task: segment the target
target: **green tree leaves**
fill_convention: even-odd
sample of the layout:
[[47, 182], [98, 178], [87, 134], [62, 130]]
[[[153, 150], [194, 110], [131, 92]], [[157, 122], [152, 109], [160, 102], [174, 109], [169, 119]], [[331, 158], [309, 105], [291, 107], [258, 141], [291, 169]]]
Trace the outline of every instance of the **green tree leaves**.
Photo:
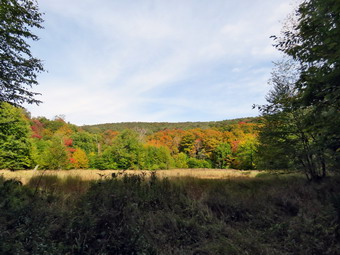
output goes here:
[[326, 172], [339, 169], [340, 125], [339, 111], [340, 107], [340, 53], [339, 49], [340, 27], [340, 2], [336, 0], [309, 0], [303, 2], [299, 7], [296, 13], [298, 19], [297, 24], [293, 24], [293, 29], [284, 31], [282, 37], [274, 37], [276, 41], [276, 48], [285, 53], [291, 60], [281, 62], [274, 71], [272, 81], [274, 88], [267, 97], [268, 104], [259, 108], [264, 117], [264, 126], [260, 135], [261, 147], [263, 151], [262, 155], [277, 155], [281, 163], [283, 158], [289, 159], [286, 166], [291, 165], [297, 168], [302, 168], [309, 179], [317, 180], [326, 176]]
[[229, 143], [221, 143], [221, 144], [217, 146], [217, 147], [213, 153], [213, 161], [216, 168], [220, 168], [221, 169], [225, 168], [229, 168], [229, 167], [231, 163], [231, 156], [232, 152], [231, 147]]
[[44, 71], [41, 60], [33, 57], [30, 50], [30, 46], [27, 41], [34, 41], [39, 40], [37, 36], [31, 32], [32, 28], [42, 28], [41, 24], [43, 20], [39, 12], [36, 2], [32, 0], [1, 0], [0, 9], [0, 102], [8, 102], [17, 106], [26, 103], [40, 103], [40, 101], [34, 98], [38, 94], [29, 90], [33, 85], [37, 85], [37, 73]]
[[125, 130], [116, 137], [114, 141], [112, 146], [108, 147], [103, 153], [102, 157], [107, 163], [109, 168], [128, 169], [134, 168], [138, 168], [140, 153], [141, 153], [142, 145], [138, 139], [138, 134], [131, 130]]
[[[185, 131], [181, 130], [164, 130], [142, 138], [143, 134], [130, 129], [119, 132], [110, 130], [97, 134], [88, 133], [81, 128], [66, 122], [60, 118], [49, 120], [43, 117], [29, 119], [22, 109], [16, 108], [5, 102], [4, 105], [1, 120], [12, 127], [3, 129], [3, 139], [7, 141], [2, 144], [2, 163], [1, 168], [8, 167], [9, 162], [28, 162], [14, 166], [10, 166], [14, 169], [32, 168], [38, 165], [40, 169], [83, 169], [88, 168], [103, 169], [141, 169], [150, 170], [180, 168], [225, 168], [229, 167], [238, 168], [245, 166], [249, 169], [249, 158], [248, 153], [253, 151], [243, 144], [251, 140], [251, 144], [257, 139], [254, 128], [257, 124], [241, 122], [234, 124], [226, 131], [218, 131], [218, 129], [194, 129]], [[26, 124], [26, 129], [22, 130], [18, 126], [16, 121], [13, 117], [16, 111], [21, 113], [19, 119]], [[27, 124], [31, 123], [31, 133]], [[26, 152], [22, 153], [25, 148]]]
[[31, 152], [31, 144], [29, 138], [30, 131], [29, 128], [29, 123], [27, 119], [24, 115], [23, 110], [12, 106], [7, 103], [0, 103], [0, 169], [6, 168], [9, 169], [23, 169], [28, 168], [32, 165]]

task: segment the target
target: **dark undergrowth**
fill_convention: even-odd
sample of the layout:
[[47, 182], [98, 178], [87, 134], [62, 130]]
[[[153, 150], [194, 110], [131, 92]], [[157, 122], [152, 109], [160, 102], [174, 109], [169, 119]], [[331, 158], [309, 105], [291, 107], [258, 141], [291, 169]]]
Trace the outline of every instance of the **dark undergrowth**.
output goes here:
[[307, 183], [302, 177], [278, 175], [268, 176], [252, 179], [206, 180], [191, 178], [159, 179], [154, 175], [147, 179], [142, 176], [125, 176], [119, 179], [115, 178], [92, 182], [83, 182], [77, 178], [59, 179], [55, 176], [37, 177], [24, 186], [18, 181], [0, 179], [0, 254], [309, 254], [338, 254], [340, 247], [340, 178], [333, 177], [321, 183]]

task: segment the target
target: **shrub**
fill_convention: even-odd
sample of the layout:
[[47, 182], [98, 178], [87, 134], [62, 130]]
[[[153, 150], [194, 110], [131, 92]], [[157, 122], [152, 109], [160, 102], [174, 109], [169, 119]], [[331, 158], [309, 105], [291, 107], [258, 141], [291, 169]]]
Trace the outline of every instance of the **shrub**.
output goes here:
[[188, 168], [188, 156], [184, 153], [182, 152], [174, 156], [175, 163], [175, 167], [178, 168]]
[[193, 158], [189, 158], [187, 164], [188, 162], [188, 167], [191, 168], [211, 168], [211, 163], [209, 161]]

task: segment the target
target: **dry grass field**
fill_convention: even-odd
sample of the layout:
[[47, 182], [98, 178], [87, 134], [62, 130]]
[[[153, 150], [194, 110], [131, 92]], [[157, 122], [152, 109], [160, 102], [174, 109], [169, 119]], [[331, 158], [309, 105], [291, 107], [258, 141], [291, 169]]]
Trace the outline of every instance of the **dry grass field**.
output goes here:
[[[335, 176], [318, 183], [308, 182], [302, 174], [284, 171], [253, 171], [202, 169], [157, 170], [156, 176], [150, 176], [151, 171], [124, 171], [124, 177], [110, 178], [113, 173], [122, 173], [117, 171], [83, 170], [55, 171], [0, 171], [0, 254], [191, 254], [339, 254], [340, 247], [339, 232], [340, 178]], [[4, 176], [8, 178], [16, 178], [28, 185], [22, 185], [16, 180], [5, 180]], [[97, 182], [81, 181], [99, 179], [103, 179]], [[151, 178], [143, 178], [143, 172]]]
[[[83, 180], [97, 180], [103, 178], [110, 178], [113, 172], [117, 174], [122, 173], [130, 175], [143, 173], [148, 176], [155, 171], [143, 170], [128, 170], [124, 171], [120, 170], [83, 170], [47, 170], [46, 171], [40, 170], [22, 170], [16, 171], [4, 170], [0, 170], [0, 175], [2, 175], [7, 179], [11, 179], [15, 178], [25, 184], [33, 177], [42, 175], [56, 175], [62, 179], [69, 177], [79, 177]], [[162, 178], [193, 177], [203, 179], [216, 179], [243, 178], [251, 178], [256, 176], [260, 171], [255, 170], [249, 171], [245, 171], [229, 169], [173, 169], [169, 170], [160, 170], [156, 171], [157, 177]]]

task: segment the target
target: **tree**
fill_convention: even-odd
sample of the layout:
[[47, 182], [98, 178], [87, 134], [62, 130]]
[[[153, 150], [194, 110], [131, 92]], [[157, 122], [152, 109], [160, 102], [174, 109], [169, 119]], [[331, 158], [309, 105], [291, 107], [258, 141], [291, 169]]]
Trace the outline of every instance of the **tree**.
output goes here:
[[214, 167], [217, 168], [224, 169], [222, 168], [227, 168], [230, 166], [231, 160], [231, 156], [232, 152], [231, 147], [229, 143], [225, 142], [226, 143], [220, 143], [213, 152], [212, 159], [213, 159]]
[[182, 152], [174, 156], [175, 166], [177, 168], [188, 168], [188, 157], [186, 153]]
[[[266, 166], [270, 168], [302, 168], [308, 179], [313, 180], [318, 180], [326, 176], [326, 165], [331, 162], [331, 155], [326, 145], [321, 144], [319, 138], [322, 134], [322, 129], [317, 128], [317, 124], [319, 120], [315, 118], [314, 110], [312, 106], [308, 107], [297, 107], [301, 92], [296, 86], [299, 76], [297, 71], [296, 62], [290, 59], [285, 59], [287, 60], [276, 63], [276, 67], [272, 73], [272, 77], [271, 81], [273, 88], [269, 93], [267, 97], [268, 104], [259, 107], [263, 117], [263, 125], [260, 132], [260, 144], [258, 148], [261, 167]], [[313, 118], [314, 123], [310, 122]]]
[[254, 169], [255, 167], [254, 157], [257, 143], [257, 137], [253, 135], [248, 134], [245, 139], [241, 142], [240, 143], [238, 147], [237, 156], [239, 163], [238, 169], [242, 169], [246, 170], [250, 169]]
[[38, 166], [38, 168], [45, 168], [46, 163], [45, 162], [46, 152], [49, 148], [50, 146], [50, 142], [49, 140], [39, 139], [38, 137], [34, 136], [34, 132], [31, 140], [32, 142], [32, 157], [34, 165], [32, 166]]
[[[281, 65], [281, 71], [273, 74], [274, 88], [269, 94], [267, 100], [269, 104], [260, 108], [265, 120], [265, 124], [259, 139], [266, 143], [267, 148], [274, 148], [272, 140], [282, 147], [288, 157], [293, 159], [293, 166], [302, 167], [309, 179], [318, 180], [326, 176], [327, 171], [339, 169], [340, 123], [339, 113], [340, 105], [340, 68], [339, 64], [340, 56], [339, 48], [340, 28], [340, 2], [336, 0], [309, 0], [303, 2], [296, 11], [295, 16], [297, 22], [283, 31], [282, 36], [278, 37], [274, 36], [275, 47], [284, 53], [295, 65], [291, 72], [284, 71], [284, 67], [290, 67], [286, 64]], [[294, 82], [288, 79], [292, 73]], [[272, 129], [268, 129], [269, 125]]]
[[223, 134], [219, 131], [211, 129], [208, 129], [204, 130], [204, 135], [202, 138], [203, 144], [203, 148], [202, 150], [204, 154], [205, 158], [212, 159], [214, 151], [221, 142], [223, 142]]
[[23, 110], [10, 105], [10, 104], [2, 102], [0, 105], [0, 169], [8, 168], [9, 169], [25, 169], [30, 167], [32, 162], [31, 155], [31, 144], [29, 138], [30, 134], [29, 123], [23, 113]]
[[87, 153], [94, 152], [97, 150], [96, 137], [96, 136], [84, 131], [77, 131], [79, 132], [74, 132], [71, 136], [72, 140], [73, 138], [73, 143], [74, 147], [79, 148], [80, 148], [86, 152]]
[[38, 10], [38, 4], [33, 0], [1, 0], [0, 9], [0, 102], [7, 102], [17, 106], [26, 103], [39, 103], [42, 102], [33, 97], [40, 94], [30, 90], [33, 85], [37, 85], [37, 73], [44, 71], [42, 61], [32, 56], [28, 42], [29, 40], [37, 41], [38, 37], [30, 31], [35, 28], [42, 28], [41, 23], [43, 22], [42, 15]]
[[43, 159], [44, 164], [43, 165], [44, 168], [51, 169], [59, 170], [68, 168], [70, 164], [69, 156], [65, 145], [64, 144], [63, 138], [59, 136], [54, 136], [52, 140], [51, 139], [50, 144], [46, 151], [44, 152]]
[[259, 167], [263, 169], [289, 169], [297, 167], [294, 163], [299, 156], [297, 149], [296, 132], [298, 131], [297, 124], [294, 120], [299, 120], [299, 118], [293, 118], [293, 108], [292, 106], [293, 98], [296, 97], [295, 84], [298, 78], [299, 74], [296, 62], [287, 57], [275, 63], [275, 66], [271, 74], [272, 76], [269, 82], [272, 88], [267, 95], [266, 99], [269, 104], [259, 106], [259, 109], [262, 114], [262, 124], [260, 128], [259, 143], [257, 150], [258, 162]]
[[187, 134], [183, 136], [181, 141], [179, 145], [179, 151], [182, 152], [186, 153], [189, 156], [194, 156], [195, 154], [195, 146], [194, 146], [196, 138], [195, 138], [194, 134], [190, 133], [187, 133]]
[[72, 166], [77, 169], [85, 169], [89, 167], [89, 161], [85, 151], [79, 148], [73, 153], [72, 158], [73, 160], [72, 165]]
[[177, 155], [179, 152], [179, 148], [182, 138], [185, 134], [185, 131], [177, 129], [168, 129], [160, 131], [159, 131], [149, 136], [148, 139], [147, 143], [150, 145], [158, 147], [163, 146], [168, 147], [172, 155]]
[[102, 157], [106, 162], [107, 168], [130, 169], [140, 169], [139, 163], [139, 159], [142, 155], [142, 151], [143, 147], [138, 138], [138, 134], [132, 130], [126, 129], [121, 132], [115, 139], [112, 146], [108, 147], [103, 153]]
[[276, 41], [275, 47], [286, 54], [290, 56], [301, 64], [300, 69], [301, 73], [299, 79], [295, 85], [300, 91], [300, 104], [306, 106], [317, 106], [319, 111], [328, 110], [332, 107], [337, 107], [339, 110], [340, 90], [340, 67], [339, 63], [340, 57], [339, 47], [340, 29], [340, 2], [337, 0], [309, 0], [302, 3], [296, 12], [298, 18], [298, 22], [291, 31], [284, 31], [282, 37], [273, 37]]
[[337, 0], [309, 0], [302, 3], [299, 7], [296, 13], [298, 17], [298, 23], [292, 31], [285, 31], [282, 38], [276, 38], [276, 47], [286, 54], [290, 56], [300, 64], [300, 74], [295, 86], [295, 89], [299, 91], [299, 95], [296, 99], [293, 106], [296, 108], [305, 108], [310, 112], [309, 116], [306, 120], [306, 124], [318, 131], [314, 139], [321, 149], [326, 149], [333, 159], [328, 165], [329, 170], [339, 168], [339, 162], [340, 132], [339, 128], [340, 124], [339, 110], [340, 106], [340, 52], [339, 48], [340, 28], [340, 2]]
[[140, 159], [139, 165], [141, 166], [141, 169], [155, 170], [162, 169], [169, 169], [173, 164], [174, 166], [173, 158], [171, 157], [170, 150], [166, 147], [162, 147], [164, 146], [157, 147], [148, 145], [143, 147], [143, 155]]

